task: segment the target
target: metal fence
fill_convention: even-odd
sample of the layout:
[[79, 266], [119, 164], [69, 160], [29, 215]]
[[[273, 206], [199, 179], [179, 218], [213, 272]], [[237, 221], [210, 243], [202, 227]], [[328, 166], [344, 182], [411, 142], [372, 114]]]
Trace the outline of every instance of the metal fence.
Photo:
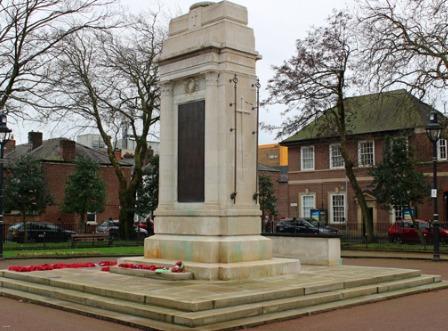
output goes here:
[[[397, 242], [388, 236], [388, 231], [391, 226], [389, 223], [376, 223], [374, 229], [374, 241], [370, 243], [368, 242], [366, 232], [364, 228], [361, 224], [345, 223], [347, 224], [336, 225], [332, 224], [328, 226], [339, 229], [337, 234], [341, 240], [341, 245], [343, 249], [366, 249], [407, 251], [411, 252], [414, 251], [418, 252], [425, 251], [429, 252], [433, 250], [433, 243], [431, 238], [427, 238], [422, 243], [416, 238], [412, 241]], [[275, 224], [269, 224], [264, 229], [264, 234], [276, 233]], [[442, 250], [448, 251], [448, 239], [443, 240], [441, 237], [440, 245]]]
[[51, 249], [61, 249], [90, 247], [121, 246], [138, 246], [143, 245], [144, 239], [149, 234], [142, 231], [136, 231], [131, 240], [120, 240], [118, 234], [118, 229], [111, 231], [100, 229], [96, 226], [87, 226], [85, 230], [81, 230], [72, 224], [54, 224], [43, 222], [26, 222], [24, 227], [22, 222], [12, 224], [5, 224], [3, 234], [4, 250], [28, 250]]

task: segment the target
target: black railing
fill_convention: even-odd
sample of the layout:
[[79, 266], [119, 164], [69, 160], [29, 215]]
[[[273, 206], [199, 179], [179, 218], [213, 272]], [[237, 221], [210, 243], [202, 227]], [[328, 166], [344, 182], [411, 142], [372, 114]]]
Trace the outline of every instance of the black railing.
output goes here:
[[[121, 240], [118, 237], [118, 229], [102, 229], [95, 226], [87, 226], [85, 231], [79, 231], [78, 227], [71, 224], [53, 224], [55, 227], [50, 226], [50, 229], [46, 229], [39, 226], [39, 222], [27, 222], [25, 226], [27, 235], [25, 237], [22, 222], [12, 224], [5, 224], [5, 228], [3, 241], [5, 250], [30, 250], [53, 249], [66, 249], [73, 248], [72, 235], [83, 234], [91, 234], [91, 240], [82, 240], [76, 242], [76, 248], [90, 247], [121, 246], [139, 246], [143, 245], [145, 237], [152, 234], [151, 230], [149, 234], [142, 230], [134, 233], [132, 240]], [[95, 237], [96, 234], [103, 237], [107, 235], [109, 240], [97, 240]]]

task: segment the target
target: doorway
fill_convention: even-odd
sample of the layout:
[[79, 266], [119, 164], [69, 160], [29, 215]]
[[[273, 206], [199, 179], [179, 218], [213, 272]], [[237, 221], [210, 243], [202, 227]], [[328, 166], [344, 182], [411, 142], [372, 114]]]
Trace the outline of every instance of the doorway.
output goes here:
[[[364, 194], [367, 204], [368, 212], [373, 222], [373, 231], [374, 235], [376, 235], [381, 234], [382, 228], [383, 227], [378, 228], [377, 219], [377, 209], [376, 202], [375, 198], [371, 195], [367, 193]], [[357, 216], [358, 228], [360, 232], [359, 234], [363, 236], [365, 236], [366, 231], [363, 216], [359, 204], [357, 204]], [[387, 229], [386, 232], [387, 234]]]
[[[369, 207], [367, 208], [369, 217], [372, 219], [373, 223], [373, 229], [374, 235], [376, 232], [375, 227], [375, 223], [373, 217], [373, 213], [374, 209], [373, 207]], [[362, 233], [363, 237], [367, 237], [365, 222], [364, 218], [363, 216], [362, 227]]]

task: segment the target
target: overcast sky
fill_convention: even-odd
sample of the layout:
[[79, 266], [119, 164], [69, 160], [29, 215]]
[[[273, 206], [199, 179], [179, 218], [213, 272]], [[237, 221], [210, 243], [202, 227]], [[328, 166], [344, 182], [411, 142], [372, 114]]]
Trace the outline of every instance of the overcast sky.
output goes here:
[[[257, 72], [262, 84], [262, 91], [272, 74], [271, 66], [281, 64], [283, 60], [288, 59], [293, 53], [296, 39], [304, 37], [309, 28], [314, 25], [321, 25], [334, 8], [341, 9], [351, 4], [351, 0], [253, 0], [235, 0], [234, 2], [246, 6], [249, 14], [249, 26], [254, 28], [257, 50], [264, 58], [257, 64]], [[25, 143], [27, 139], [27, 131], [38, 130], [44, 132], [44, 139], [64, 136], [75, 140], [77, 132], [68, 130], [70, 124], [64, 123], [45, 125], [34, 123], [27, 122], [23, 123], [11, 123], [16, 140], [20, 143]], [[150, 10], [160, 4], [167, 17], [187, 13], [190, 6], [197, 1], [185, 0], [162, 0], [158, 1], [148, 0], [122, 0], [123, 4], [135, 13], [139, 13]], [[261, 110], [260, 120], [273, 124], [281, 123], [280, 113], [283, 107], [279, 106]], [[268, 132], [260, 132], [260, 143], [270, 143], [275, 141], [275, 134]]]

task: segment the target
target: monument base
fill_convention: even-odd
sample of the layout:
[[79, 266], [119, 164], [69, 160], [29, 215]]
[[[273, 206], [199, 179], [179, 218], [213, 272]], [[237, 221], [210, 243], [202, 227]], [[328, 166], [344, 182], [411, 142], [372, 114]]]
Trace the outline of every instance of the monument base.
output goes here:
[[182, 260], [189, 271], [194, 272], [194, 279], [209, 280], [234, 280], [249, 279], [299, 273], [300, 269], [300, 261], [296, 259], [288, 259], [282, 258], [272, 259], [272, 241], [264, 236], [257, 235], [221, 236], [181, 235], [157, 234], [145, 239], [144, 257], [128, 258], [120, 259], [121, 263], [125, 262], [164, 265], [171, 265], [178, 260]]
[[[301, 267], [300, 261], [295, 259], [275, 258], [274, 259], [232, 263], [204, 263], [184, 261], [185, 268], [194, 274], [194, 279], [199, 280], [239, 280], [260, 278], [292, 274], [299, 274]], [[119, 259], [118, 263], [154, 264], [157, 265], [172, 265], [176, 262], [173, 260], [150, 258], [140, 257], [128, 257]]]
[[157, 234], [145, 239], [144, 248], [144, 257], [150, 259], [180, 260], [203, 263], [227, 263], [248, 262], [262, 260], [270, 260], [272, 257], [272, 241], [265, 237], [258, 235], [220, 236], [183, 235]]

